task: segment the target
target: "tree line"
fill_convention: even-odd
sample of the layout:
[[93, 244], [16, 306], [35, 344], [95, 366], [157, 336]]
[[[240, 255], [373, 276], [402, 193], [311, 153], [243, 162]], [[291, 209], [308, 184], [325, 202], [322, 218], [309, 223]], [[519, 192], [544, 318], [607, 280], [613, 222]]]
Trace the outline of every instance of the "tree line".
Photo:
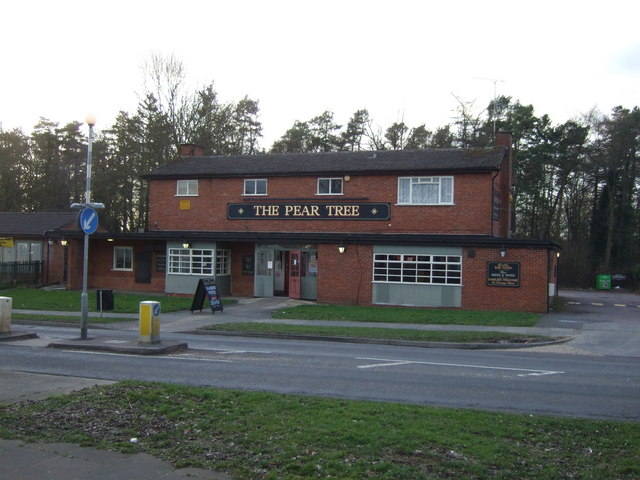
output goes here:
[[[449, 148], [472, 148], [492, 146], [496, 130], [512, 132], [515, 159], [513, 197], [516, 238], [549, 239], [563, 246], [560, 275], [562, 286], [592, 286], [595, 273], [625, 273], [637, 286], [640, 279], [640, 198], [639, 193], [640, 109], [617, 106], [607, 114], [593, 111], [557, 125], [546, 115], [537, 116], [532, 105], [524, 105], [508, 96], [497, 97], [482, 110], [456, 97], [456, 115], [452, 123], [429, 130], [424, 123], [412, 128], [400, 120], [383, 129], [376, 127], [367, 109], [357, 110], [343, 126], [337, 122], [331, 110], [305, 121], [296, 121], [268, 150], [261, 146], [262, 128], [258, 101], [245, 97], [235, 102], [221, 102], [213, 84], [187, 92], [183, 64], [173, 58], [152, 57], [147, 65], [144, 90], [135, 112], [120, 111], [113, 125], [96, 133], [93, 145], [92, 199], [107, 204], [100, 221], [110, 230], [119, 232], [134, 231], [147, 227], [148, 198], [147, 186], [140, 176], [177, 157], [179, 144], [194, 143], [203, 146], [207, 155], [258, 154], [266, 153]], [[29, 135], [18, 129], [0, 132], [0, 211], [68, 211], [70, 203], [84, 201], [87, 140], [78, 121], [64, 125], [42, 118]]]

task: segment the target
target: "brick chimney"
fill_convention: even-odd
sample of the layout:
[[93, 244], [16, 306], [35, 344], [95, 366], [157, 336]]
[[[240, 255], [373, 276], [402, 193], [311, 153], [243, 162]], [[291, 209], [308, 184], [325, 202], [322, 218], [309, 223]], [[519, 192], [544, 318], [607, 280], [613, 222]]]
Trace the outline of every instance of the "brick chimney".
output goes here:
[[505, 154], [498, 180], [498, 185], [500, 196], [500, 201], [501, 209], [499, 225], [497, 235], [508, 238], [512, 237], [514, 227], [513, 216], [513, 200], [512, 196], [513, 178], [513, 141], [511, 132], [496, 132], [495, 137], [495, 141], [496, 145], [505, 147]]
[[180, 156], [204, 156], [204, 149], [202, 146], [194, 144], [181, 144], [180, 147]]

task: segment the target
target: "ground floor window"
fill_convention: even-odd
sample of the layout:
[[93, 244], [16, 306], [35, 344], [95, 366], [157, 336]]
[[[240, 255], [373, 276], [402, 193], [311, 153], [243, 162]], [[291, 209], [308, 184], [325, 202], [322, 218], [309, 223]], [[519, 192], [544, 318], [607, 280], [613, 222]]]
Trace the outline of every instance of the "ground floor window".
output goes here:
[[218, 249], [216, 255], [216, 275], [231, 275], [231, 251], [227, 249]]
[[42, 247], [41, 243], [17, 242], [15, 245], [15, 261], [20, 262], [27, 262], [42, 261]]
[[169, 273], [173, 274], [196, 275], [213, 275], [214, 257], [214, 249], [197, 249], [169, 248]]
[[133, 247], [114, 246], [113, 261], [113, 270], [123, 270], [128, 271], [132, 270], [133, 266]]
[[373, 278], [374, 282], [435, 284], [442, 285], [461, 285], [461, 271], [462, 257], [457, 255], [436, 255], [375, 253], [374, 258]]

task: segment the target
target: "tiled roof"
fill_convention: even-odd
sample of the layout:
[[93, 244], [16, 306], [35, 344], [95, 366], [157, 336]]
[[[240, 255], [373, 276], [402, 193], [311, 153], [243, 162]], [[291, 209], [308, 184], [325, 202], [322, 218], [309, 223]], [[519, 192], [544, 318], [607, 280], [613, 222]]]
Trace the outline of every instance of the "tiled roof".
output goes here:
[[31, 213], [9, 212], [0, 212], [0, 236], [16, 236], [20, 235], [29, 236], [42, 236], [48, 231], [53, 231], [63, 229], [76, 229], [75, 224], [77, 217], [77, 212], [39, 212]]
[[144, 175], [143, 178], [206, 178], [215, 177], [262, 176], [341, 175], [358, 173], [377, 174], [394, 174], [401, 173], [422, 174], [450, 172], [498, 171], [505, 154], [504, 146], [488, 149], [445, 149], [343, 152], [243, 155], [186, 157], [158, 168]]

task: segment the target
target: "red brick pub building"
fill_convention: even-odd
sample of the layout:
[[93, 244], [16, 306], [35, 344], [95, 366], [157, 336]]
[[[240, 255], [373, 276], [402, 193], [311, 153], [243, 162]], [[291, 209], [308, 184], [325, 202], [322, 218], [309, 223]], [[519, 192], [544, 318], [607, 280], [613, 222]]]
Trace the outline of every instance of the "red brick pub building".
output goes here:
[[[192, 295], [200, 278], [214, 279], [222, 295], [263, 297], [282, 296], [343, 305], [393, 305], [469, 309], [547, 312], [551, 298], [556, 295], [558, 246], [552, 242], [511, 239], [511, 199], [512, 155], [510, 134], [498, 134], [494, 149], [440, 149], [417, 151], [373, 151], [225, 156], [203, 156], [199, 146], [183, 145], [181, 158], [144, 175], [149, 184], [149, 225], [145, 232], [114, 235], [99, 232], [91, 236], [89, 287]], [[77, 271], [70, 281], [72, 288], [80, 280]]]

